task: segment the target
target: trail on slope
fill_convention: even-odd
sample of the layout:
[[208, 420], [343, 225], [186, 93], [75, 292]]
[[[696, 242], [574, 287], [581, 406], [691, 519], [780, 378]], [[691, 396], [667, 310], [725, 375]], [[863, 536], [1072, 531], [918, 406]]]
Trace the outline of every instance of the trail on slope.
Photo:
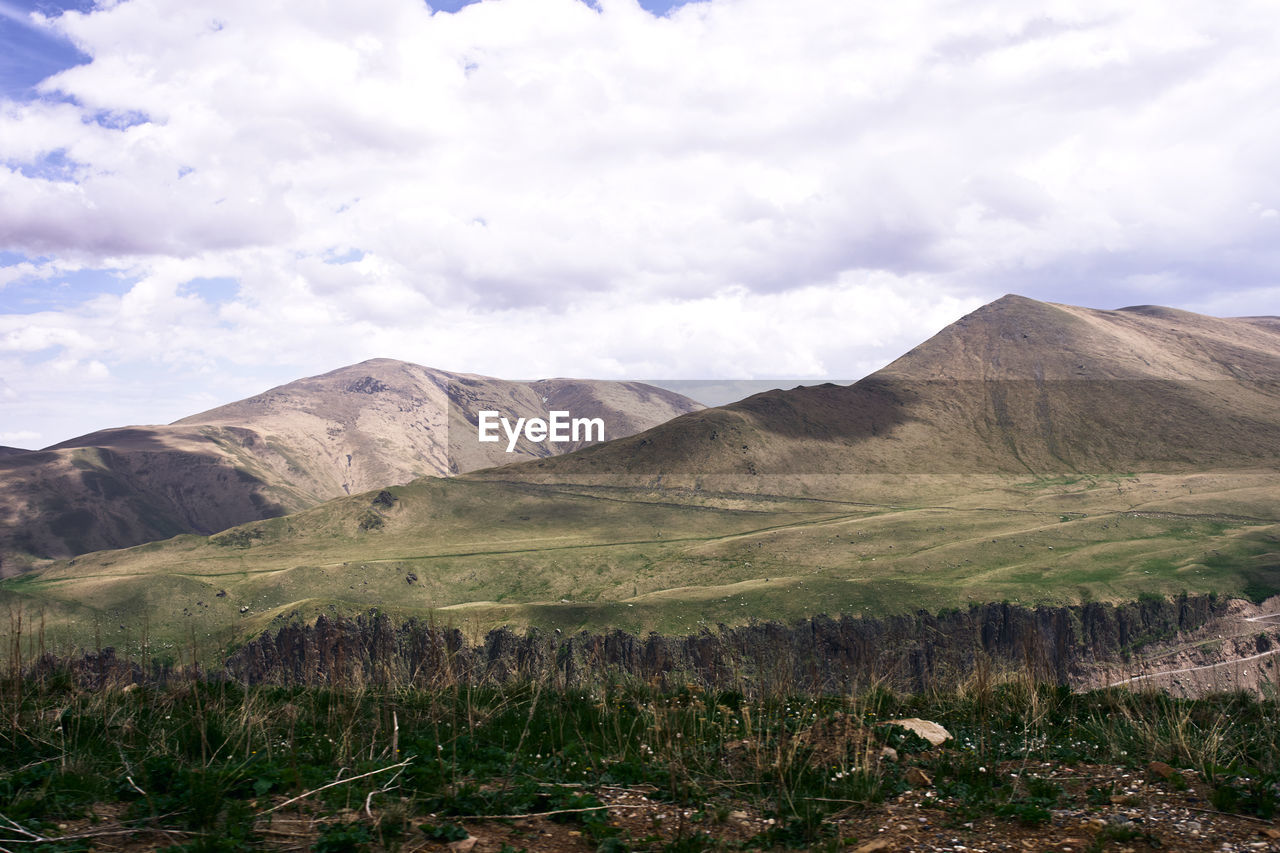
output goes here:
[[[1216, 673], [1228, 667], [1238, 667], [1249, 662], [1272, 657], [1280, 653], [1280, 646], [1253, 654], [1206, 664], [1160, 669], [1113, 681], [1107, 686], [1116, 687], [1180, 675], [1199, 673]], [[1161, 655], [1161, 658], [1176, 656], [1218, 641], [1232, 641], [1247, 637], [1247, 631], [1225, 637], [1221, 635], [1215, 638], [1182, 644]], [[1268, 612], [1249, 616], [1237, 616], [1224, 621], [1241, 625], [1248, 623], [1259, 624], [1276, 624], [1280, 617], [1280, 612]], [[1231, 673], [1237, 683], [1246, 682], [1247, 671], [1236, 671]], [[1257, 674], [1256, 669], [1254, 675], [1256, 680]]]

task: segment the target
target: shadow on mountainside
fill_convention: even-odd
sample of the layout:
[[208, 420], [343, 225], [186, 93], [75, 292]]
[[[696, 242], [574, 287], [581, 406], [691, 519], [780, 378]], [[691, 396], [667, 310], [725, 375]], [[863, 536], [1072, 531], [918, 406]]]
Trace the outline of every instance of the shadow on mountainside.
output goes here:
[[125, 548], [186, 533], [210, 534], [242, 523], [284, 515], [288, 509], [271, 497], [263, 480], [215, 455], [173, 449], [142, 434], [132, 450], [122, 451], [101, 447], [88, 447], [84, 456], [49, 450], [0, 459], [0, 474], [7, 484], [0, 506], [0, 576], [13, 576], [40, 560], [69, 558], [97, 550]]

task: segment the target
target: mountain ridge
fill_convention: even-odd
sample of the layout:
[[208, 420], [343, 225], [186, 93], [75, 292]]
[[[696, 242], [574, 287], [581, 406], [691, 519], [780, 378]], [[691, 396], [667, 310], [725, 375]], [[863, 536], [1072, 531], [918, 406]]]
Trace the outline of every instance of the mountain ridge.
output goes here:
[[1135, 308], [1107, 311], [1052, 304], [1010, 294], [967, 315], [876, 372], [849, 386], [814, 386], [758, 394], [726, 406], [685, 415], [645, 432], [563, 458], [479, 472], [474, 477], [527, 479], [533, 482], [598, 482], [601, 472], [622, 473], [630, 484], [693, 484], [713, 473], [722, 487], [755, 491], [778, 489], [778, 480], [795, 482], [798, 474], [911, 474], [1021, 473], [1034, 476], [1132, 470], [1176, 470], [1201, 466], [1280, 464], [1280, 324], [1214, 318], [1182, 311]]
[[37, 608], [81, 642], [93, 620], [116, 626], [122, 643], [144, 618], [153, 632], [178, 641], [196, 632], [220, 649], [288, 621], [378, 609], [478, 630], [503, 624], [677, 632], [760, 619], [790, 620], [824, 614], [880, 615], [995, 601], [1038, 604], [1131, 600], [1145, 594], [1239, 593], [1259, 600], [1280, 590], [1280, 325], [1153, 310], [1100, 311], [1006, 297], [959, 320], [873, 375], [848, 386], [826, 384], [760, 393], [725, 407], [689, 412], [643, 432], [566, 454], [340, 497], [283, 518], [254, 522], [208, 537], [187, 536], [131, 549], [87, 555], [0, 583], [4, 600]]
[[643, 429], [700, 405], [678, 394], [639, 383], [560, 379], [516, 382], [471, 374], [458, 374], [389, 359], [374, 359], [268, 389], [260, 394], [163, 425], [122, 427], [96, 431], [37, 451], [0, 456], [0, 574], [10, 573], [35, 558], [66, 557], [99, 549], [134, 545], [183, 533], [209, 534], [244, 522], [286, 514], [338, 496], [399, 484], [424, 476], [448, 476], [520, 457], [541, 457], [585, 444], [556, 446], [521, 440], [509, 455], [504, 444], [481, 445], [472, 440], [479, 408], [496, 408], [515, 416], [544, 417], [550, 408], [571, 403], [576, 415], [606, 418], [615, 434]]

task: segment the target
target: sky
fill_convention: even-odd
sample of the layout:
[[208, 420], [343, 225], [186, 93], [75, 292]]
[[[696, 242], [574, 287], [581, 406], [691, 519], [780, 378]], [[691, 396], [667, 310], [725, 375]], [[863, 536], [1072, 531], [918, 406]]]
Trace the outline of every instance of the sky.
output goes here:
[[1280, 5], [1273, 1], [1133, 0], [904, 0], [892, 4], [836, 0], [487, 0], [436, 4], [415, 0], [0, 0], [0, 444], [37, 448], [106, 426], [167, 422], [293, 379], [379, 356], [506, 378], [814, 379], [865, 376], [979, 305], [1008, 293], [1099, 308], [1158, 303], [1221, 316], [1280, 314]]

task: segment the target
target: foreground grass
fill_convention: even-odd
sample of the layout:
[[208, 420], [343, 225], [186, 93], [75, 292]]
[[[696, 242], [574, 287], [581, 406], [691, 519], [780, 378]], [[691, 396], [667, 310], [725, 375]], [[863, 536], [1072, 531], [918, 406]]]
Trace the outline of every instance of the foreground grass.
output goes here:
[[[927, 779], [934, 820], [958, 825], [992, 815], [1030, 825], [1045, 823], [1071, 796], [1037, 768], [1106, 765], [1146, 773], [1155, 761], [1180, 769], [1172, 782], [1202, 784], [1214, 809], [1271, 818], [1280, 797], [1280, 710], [1275, 702], [1232, 693], [1193, 701], [1116, 690], [1079, 694], [1016, 680], [998, 683], [981, 672], [955, 694], [900, 696], [879, 688], [857, 696], [747, 696], [626, 683], [564, 693], [535, 683], [511, 687], [384, 690], [252, 687], [224, 682], [85, 691], [57, 670], [38, 679], [8, 678], [0, 695], [0, 845], [47, 850], [88, 850], [106, 835], [185, 850], [241, 850], [288, 846], [319, 850], [420, 849], [467, 837], [461, 825], [494, 815], [516, 851], [528, 815], [566, 827], [584, 850], [841, 848], [837, 817], [880, 804]], [[634, 791], [670, 808], [671, 821], [621, 822], [601, 808], [606, 792]], [[938, 749], [886, 720], [919, 716], [945, 725], [955, 737]], [[1104, 804], [1114, 791], [1102, 784], [1080, 795]], [[743, 813], [760, 818], [745, 830], [729, 818]], [[882, 756], [885, 745], [898, 751], [896, 761]]]

